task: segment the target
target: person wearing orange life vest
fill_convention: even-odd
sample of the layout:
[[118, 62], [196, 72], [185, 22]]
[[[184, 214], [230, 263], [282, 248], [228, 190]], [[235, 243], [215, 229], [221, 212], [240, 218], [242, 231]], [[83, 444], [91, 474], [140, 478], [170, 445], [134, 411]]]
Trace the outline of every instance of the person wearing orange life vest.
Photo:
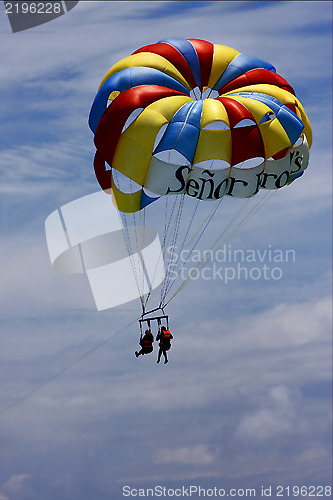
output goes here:
[[160, 361], [161, 355], [163, 354], [165, 360], [164, 363], [165, 365], [168, 361], [167, 355], [167, 351], [171, 348], [171, 341], [173, 337], [169, 330], [167, 330], [163, 325], [156, 338], [156, 341], [159, 340], [159, 350], [157, 362], [158, 364]]
[[141, 347], [141, 349], [138, 353], [138, 351], [135, 352], [136, 357], [142, 355], [151, 353], [153, 350], [153, 346], [154, 338], [150, 330], [146, 330], [144, 336], [140, 335], [140, 339], [139, 343]]

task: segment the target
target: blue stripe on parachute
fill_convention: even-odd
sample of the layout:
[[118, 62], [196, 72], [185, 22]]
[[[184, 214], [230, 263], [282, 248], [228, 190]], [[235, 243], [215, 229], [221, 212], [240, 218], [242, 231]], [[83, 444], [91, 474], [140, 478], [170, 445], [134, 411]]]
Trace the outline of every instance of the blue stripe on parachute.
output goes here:
[[171, 38], [162, 40], [158, 43], [166, 43], [172, 46], [178, 50], [182, 54], [188, 65], [194, 77], [196, 83], [198, 87], [201, 87], [201, 72], [199, 60], [195, 49], [192, 44], [188, 40], [179, 38]]
[[215, 84], [213, 88], [215, 90], [219, 90], [226, 85], [236, 78], [250, 70], [258, 68], [265, 69], [275, 72], [277, 71], [274, 66], [267, 62], [258, 58], [244, 54], [238, 54], [230, 63], [219, 79]]
[[89, 120], [89, 128], [95, 133], [98, 123], [104, 112], [107, 106], [107, 101], [110, 94], [114, 91], [123, 91], [141, 85], [156, 85], [165, 87], [179, 91], [189, 96], [189, 91], [179, 82], [172, 77], [154, 68], [140, 67], [129, 67], [131, 68], [126, 68], [114, 74], [105, 82], [96, 95], [90, 111]]
[[176, 112], [169, 124], [165, 133], [156, 148], [153, 154], [174, 149], [180, 153], [191, 163], [193, 162], [200, 131], [200, 127], [201, 115], [203, 107], [203, 101], [193, 101], [185, 104]]

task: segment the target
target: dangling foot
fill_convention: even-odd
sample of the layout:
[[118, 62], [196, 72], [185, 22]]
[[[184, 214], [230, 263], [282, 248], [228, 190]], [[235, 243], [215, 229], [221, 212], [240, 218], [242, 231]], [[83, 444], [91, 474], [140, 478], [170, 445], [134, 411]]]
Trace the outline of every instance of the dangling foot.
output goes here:
[[168, 363], [168, 359], [165, 359], [164, 364]]
[[136, 350], [135, 355], [137, 358], [139, 355], [139, 354]]

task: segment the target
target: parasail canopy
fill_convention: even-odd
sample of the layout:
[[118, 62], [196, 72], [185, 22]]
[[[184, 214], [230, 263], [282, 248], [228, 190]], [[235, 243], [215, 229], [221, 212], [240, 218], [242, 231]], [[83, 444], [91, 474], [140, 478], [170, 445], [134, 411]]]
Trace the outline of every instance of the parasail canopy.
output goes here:
[[277, 73], [273, 65], [255, 57], [243, 54], [232, 48], [202, 40], [173, 38], [140, 48], [131, 55], [115, 64], [104, 76], [90, 112], [89, 123], [97, 150], [94, 162], [95, 174], [102, 189], [111, 194], [119, 211], [126, 213], [140, 211], [161, 196], [184, 194], [199, 200], [217, 201], [225, 195], [241, 198], [251, 197], [263, 189], [278, 189], [294, 181], [307, 168], [312, 140], [311, 126], [303, 108], [290, 84]]

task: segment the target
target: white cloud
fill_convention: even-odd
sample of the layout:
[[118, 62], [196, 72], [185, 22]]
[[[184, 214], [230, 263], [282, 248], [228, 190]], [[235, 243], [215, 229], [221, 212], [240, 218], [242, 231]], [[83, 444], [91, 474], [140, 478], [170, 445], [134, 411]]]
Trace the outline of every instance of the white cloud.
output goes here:
[[[26, 493], [30, 491], [30, 480], [31, 476], [28, 474], [13, 474], [7, 481], [0, 486], [0, 500], [22, 500], [26, 497]], [[6, 496], [2, 496], [2, 492], [4, 495]]]
[[297, 432], [299, 423], [298, 419], [296, 419], [295, 396], [286, 386], [277, 386], [270, 389], [266, 398], [267, 398], [262, 404], [263, 407], [250, 414], [244, 415], [238, 425], [236, 431], [236, 436], [242, 439], [246, 439], [252, 441], [261, 441], [270, 440], [276, 436], [281, 435], [285, 436]]
[[[62, 308], [66, 309], [69, 303], [71, 308], [80, 307], [94, 307], [92, 296], [90, 301], [90, 291], [88, 282], [83, 275], [66, 275], [55, 272], [50, 263], [45, 239], [43, 234], [32, 236], [27, 232], [22, 231], [19, 235], [3, 241], [1, 246], [2, 250], [2, 258], [0, 265], [2, 276], [2, 282], [0, 291], [1, 301], [1, 313], [3, 318], [13, 315], [17, 318], [36, 314], [43, 316], [48, 311], [57, 309], [57, 304], [62, 303]], [[54, 281], [50, 288], [50, 279]]]
[[216, 457], [216, 453], [215, 453], [208, 449], [207, 445], [201, 444], [190, 446], [180, 447], [173, 449], [163, 448], [158, 451], [156, 457], [156, 464], [164, 464], [168, 463], [177, 464], [200, 465], [206, 465], [212, 463]]
[[[283, 303], [278, 305], [271, 310], [253, 316], [242, 322], [244, 326], [244, 330], [248, 329], [250, 333], [250, 342], [262, 348], [281, 348], [289, 346], [295, 346], [323, 340], [329, 341], [328, 334], [332, 319], [331, 302], [330, 297], [326, 297], [315, 302], [311, 301], [299, 304], [287, 304]], [[243, 340], [246, 342], [244, 333]]]
[[84, 177], [84, 169], [82, 173], [78, 175], [79, 165], [84, 163], [81, 155], [76, 150], [78, 145], [72, 144], [64, 143], [51, 147], [47, 145], [36, 147], [26, 145], [11, 150], [7, 150], [0, 153], [0, 157], [2, 173], [2, 177], [1, 192], [20, 196], [24, 195], [36, 198], [50, 192], [54, 192], [55, 188], [61, 189], [61, 185], [75, 181], [83, 180], [88, 177], [89, 171], [87, 167], [87, 175]]

